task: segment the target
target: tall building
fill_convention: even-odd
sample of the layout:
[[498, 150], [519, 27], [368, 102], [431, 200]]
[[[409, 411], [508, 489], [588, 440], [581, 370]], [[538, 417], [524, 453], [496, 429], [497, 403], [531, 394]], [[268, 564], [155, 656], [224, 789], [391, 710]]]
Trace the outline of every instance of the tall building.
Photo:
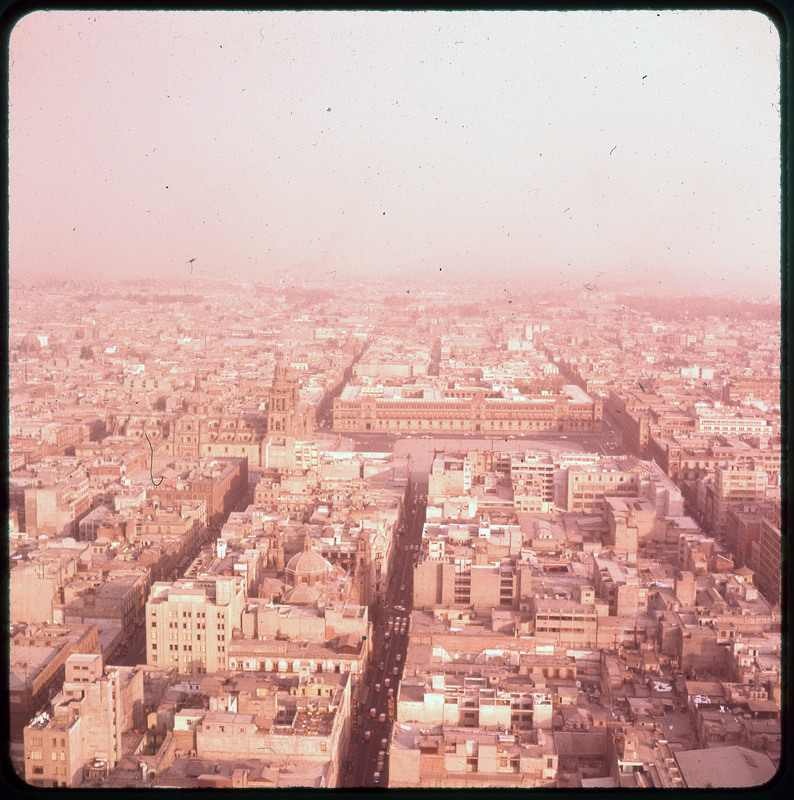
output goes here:
[[246, 597], [243, 580], [235, 576], [213, 576], [194, 580], [181, 580], [174, 583], [154, 583], [146, 608], [146, 642], [147, 664], [157, 666], [176, 666], [180, 674], [192, 675], [228, 669], [228, 649], [233, 630], [241, 627], [241, 617]]
[[122, 732], [134, 726], [140, 728], [143, 723], [143, 672], [135, 668], [104, 667], [102, 656], [98, 654], [72, 654], [66, 661], [66, 678], [61, 691], [52, 701], [52, 714], [41, 714], [24, 728], [25, 780], [35, 786], [62, 787], [79, 785], [92, 769], [104, 773], [113, 768], [122, 757]]
[[774, 606], [781, 604], [781, 530], [779, 525], [775, 525], [770, 521], [765, 519], [761, 521], [758, 542], [752, 544], [753, 552], [757, 554], [754, 565], [755, 573], [755, 583], [768, 602]]

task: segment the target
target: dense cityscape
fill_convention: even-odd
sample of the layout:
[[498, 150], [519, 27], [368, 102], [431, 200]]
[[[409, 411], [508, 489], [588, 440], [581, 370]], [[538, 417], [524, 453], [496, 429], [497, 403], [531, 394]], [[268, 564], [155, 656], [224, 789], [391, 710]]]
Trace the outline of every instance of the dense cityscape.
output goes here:
[[294, 273], [268, 283], [201, 280], [11, 281], [9, 300], [9, 483], [10, 749], [15, 772], [30, 786], [99, 788], [482, 787], [562, 788], [688, 788], [760, 786], [774, 777], [781, 760], [781, 439], [779, 302], [655, 295], [588, 282], [562, 289], [448, 281], [417, 283]]

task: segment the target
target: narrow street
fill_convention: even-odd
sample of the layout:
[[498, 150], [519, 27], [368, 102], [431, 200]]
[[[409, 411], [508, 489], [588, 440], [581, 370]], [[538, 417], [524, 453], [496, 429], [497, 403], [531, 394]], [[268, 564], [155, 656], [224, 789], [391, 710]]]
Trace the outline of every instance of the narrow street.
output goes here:
[[366, 695], [359, 705], [356, 724], [352, 734], [342, 773], [342, 786], [347, 788], [387, 786], [389, 769], [388, 750], [395, 713], [399, 682], [403, 672], [408, 640], [408, 627], [412, 605], [414, 558], [421, 544], [421, 535], [425, 514], [427, 484], [414, 484], [411, 499], [406, 510], [405, 527], [400, 529], [392, 575], [388, 585], [386, 602], [373, 619], [374, 655], [368, 673]]

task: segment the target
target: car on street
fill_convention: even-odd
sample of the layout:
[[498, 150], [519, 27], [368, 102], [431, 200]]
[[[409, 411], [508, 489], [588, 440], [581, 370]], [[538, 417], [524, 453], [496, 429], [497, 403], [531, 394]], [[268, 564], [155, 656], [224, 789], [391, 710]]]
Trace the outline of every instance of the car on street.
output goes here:
[[384, 686], [388, 688], [390, 685], [391, 680], [390, 678], [386, 678], [384, 681]]
[[367, 730], [364, 732], [363, 739], [365, 741], [370, 741], [371, 737], [371, 730]]
[[373, 706], [370, 710], [369, 715], [371, 717], [376, 717], [377, 713], [377, 709], [374, 707]]
[[398, 674], [399, 668], [396, 666], [394, 666], [392, 670], [392, 674], [396, 676]]
[[384, 668], [384, 663], [382, 660], [378, 665], [378, 670], [381, 670], [381, 672]]
[[402, 657], [402, 656], [399, 652], [396, 657], [396, 661], [399, 662], [401, 661]]
[[375, 686], [375, 692], [380, 692], [381, 690], [381, 685], [380, 683], [376, 683]]
[[381, 772], [377, 771], [373, 773], [373, 783], [378, 784], [380, 781], [380, 773]]
[[385, 712], [381, 712], [378, 718], [380, 720], [378, 721], [382, 723], [386, 722], [386, 716]]
[[393, 697], [394, 695], [394, 688], [392, 687], [391, 686], [388, 690], [388, 697]]
[[388, 742], [386, 738], [382, 738], [381, 741], [381, 748], [385, 748], [384, 749], [387, 747]]

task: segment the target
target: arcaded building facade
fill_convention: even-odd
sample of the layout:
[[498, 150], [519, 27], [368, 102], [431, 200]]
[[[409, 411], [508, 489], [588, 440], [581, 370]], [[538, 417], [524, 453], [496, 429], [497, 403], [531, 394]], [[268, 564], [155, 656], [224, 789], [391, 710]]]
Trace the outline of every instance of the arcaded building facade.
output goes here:
[[497, 434], [551, 431], [560, 432], [600, 432], [602, 424], [602, 402], [593, 398], [576, 385], [565, 385], [560, 395], [519, 396], [507, 399], [499, 392], [478, 391], [471, 396], [451, 396], [441, 388], [408, 386], [394, 387], [368, 387], [348, 386], [334, 402], [334, 429], [342, 431], [374, 431], [390, 433], [417, 432], [456, 432]]

